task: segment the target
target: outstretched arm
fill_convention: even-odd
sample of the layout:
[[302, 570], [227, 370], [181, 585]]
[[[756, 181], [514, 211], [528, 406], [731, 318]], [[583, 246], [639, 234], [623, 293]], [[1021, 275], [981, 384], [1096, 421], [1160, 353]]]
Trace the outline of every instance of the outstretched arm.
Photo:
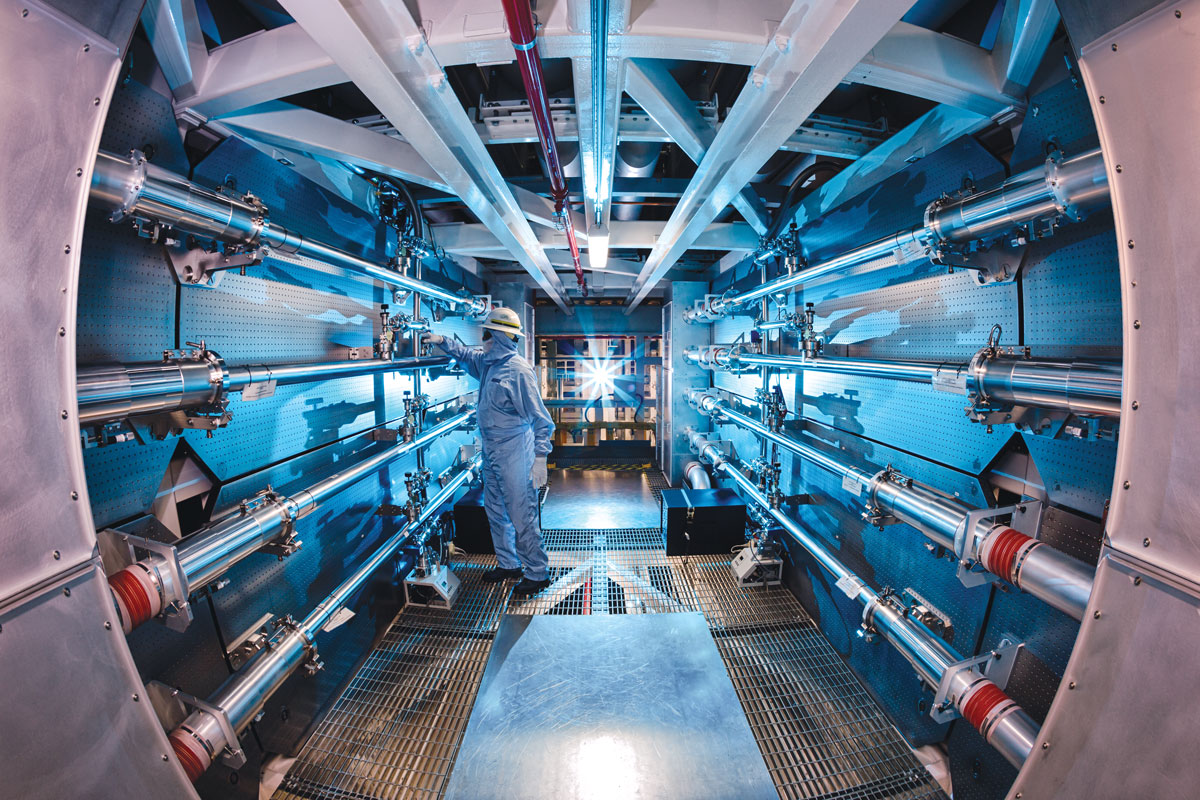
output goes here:
[[428, 334], [425, 339], [456, 360], [472, 378], [479, 380], [482, 373], [481, 364], [483, 352], [480, 348], [465, 345], [456, 339], [435, 334]]

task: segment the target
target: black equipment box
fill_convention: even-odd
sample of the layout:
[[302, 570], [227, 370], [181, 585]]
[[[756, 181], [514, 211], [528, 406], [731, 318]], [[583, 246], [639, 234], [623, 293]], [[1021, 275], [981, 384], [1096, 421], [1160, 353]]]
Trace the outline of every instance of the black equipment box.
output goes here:
[[730, 488], [710, 489], [688, 489], [662, 489], [661, 496], [661, 508], [664, 545], [668, 555], [728, 554], [733, 547], [743, 545], [746, 541], [745, 525], [746, 515], [745, 502]]
[[491, 536], [489, 523], [484, 506], [482, 485], [477, 485], [468, 491], [454, 506], [455, 545], [470, 554], [494, 554], [494, 547]]

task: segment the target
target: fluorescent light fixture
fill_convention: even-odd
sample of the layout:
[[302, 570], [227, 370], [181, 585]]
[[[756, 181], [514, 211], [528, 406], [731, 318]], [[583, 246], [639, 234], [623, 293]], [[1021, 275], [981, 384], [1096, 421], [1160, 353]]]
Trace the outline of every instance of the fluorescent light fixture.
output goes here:
[[589, 267], [594, 270], [601, 270], [606, 269], [608, 258], [610, 235], [607, 227], [597, 225], [589, 229], [587, 242], [588, 246]]

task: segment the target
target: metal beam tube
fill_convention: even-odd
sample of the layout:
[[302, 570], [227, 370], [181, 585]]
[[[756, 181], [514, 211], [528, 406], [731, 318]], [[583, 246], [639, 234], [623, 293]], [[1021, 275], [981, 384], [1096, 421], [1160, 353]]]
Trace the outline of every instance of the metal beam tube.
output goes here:
[[878, 360], [823, 357], [817, 358], [807, 358], [799, 356], [789, 356], [740, 353], [736, 357], [737, 363], [749, 366], [766, 366], [795, 371], [809, 370], [870, 377], [881, 377], [901, 381], [924, 383], [931, 383], [940, 370], [959, 367], [961, 365], [933, 362]]
[[693, 390], [688, 401], [702, 413], [719, 423], [735, 424], [802, 457], [840, 478], [842, 488], [879, 511], [919, 530], [928, 538], [956, 555], [959, 560], [977, 561], [986, 569], [1076, 619], [1082, 619], [1089, 599], [1095, 570], [1089, 565], [1004, 525], [980, 519], [970, 531], [965, 530], [971, 518], [972, 507], [911, 480], [893, 480], [889, 470], [871, 474], [771, 429], [764, 424], [731, 408], [728, 403], [713, 392], [700, 392]]
[[116, 364], [77, 368], [77, 392], [80, 424], [87, 425], [141, 415], [166, 412], [214, 403], [221, 397], [228, 374], [219, 361], [172, 359], [167, 361], [124, 365]]
[[[241, 510], [209, 524], [192, 535], [176, 549], [175, 559], [178, 570], [162, 555], [156, 553], [109, 577], [126, 634], [160, 612], [171, 603], [186, 599], [191, 593], [213, 581], [235, 564], [276, 539], [298, 520], [338, 493], [378, 470], [450, 433], [473, 420], [475, 411], [471, 409], [448, 419], [413, 438], [380, 451], [348, 468], [290, 496], [267, 494], [257, 503], [244, 505]], [[177, 585], [176, 575], [182, 576], [183, 585]]]
[[[482, 456], [477, 454], [423, 507], [418, 517], [386, 541], [301, 622], [281, 625], [269, 643], [244, 670], [232, 676], [209, 700], [208, 705], [224, 715], [235, 735], [246, 728], [273, 694], [296, 669], [315, 658], [315, 638], [339, 610], [343, 608], [379, 568], [384, 565], [448, 503], [462, 486], [475, 479], [481, 470]], [[229, 741], [219, 719], [212, 713], [203, 709], [196, 709], [170, 735], [173, 748], [191, 779], [195, 781], [226, 746], [237, 746], [236, 741]]]
[[91, 204], [112, 212], [114, 222], [129, 217], [163, 224], [197, 236], [215, 239], [225, 243], [252, 247], [265, 246], [283, 253], [306, 257], [378, 280], [383, 284], [411, 291], [419, 291], [453, 308], [462, 306], [468, 314], [482, 313], [487, 305], [482, 298], [459, 295], [430, 283], [410, 278], [379, 264], [302, 235], [266, 219], [262, 208], [203, 188], [180, 176], [143, 161], [136, 155], [126, 158], [102, 151], [97, 155], [90, 195]]
[[1050, 157], [1043, 165], [1011, 177], [998, 186], [950, 203], [935, 201], [926, 208], [924, 225], [892, 234], [795, 273], [772, 280], [741, 294], [712, 301], [711, 313], [723, 314], [765, 296], [788, 292], [817, 278], [890, 256], [914, 246], [931, 247], [944, 243], [959, 243], [992, 238], [1030, 222], [1061, 217], [1079, 220], [1081, 213], [1108, 201], [1109, 191], [1101, 151], [1096, 149], [1062, 161]]
[[690, 361], [708, 369], [735, 370], [744, 367], [772, 367], [796, 372], [813, 371], [929, 384], [942, 391], [969, 393], [974, 389], [984, 402], [1065, 410], [1081, 416], [1120, 417], [1123, 368], [1115, 363], [1026, 358], [1004, 355], [988, 355], [984, 349], [968, 363], [882, 360], [770, 355], [746, 352], [732, 346], [711, 345], [706, 347], [688, 349], [684, 356]]
[[1061, 408], [1082, 416], [1120, 417], [1123, 378], [1122, 365], [1076, 361], [1033, 359], [1000, 356], [989, 359], [978, 359], [972, 366], [980, 393], [990, 401], [1007, 404], [1048, 408]]
[[289, 498], [280, 498], [274, 502], [272, 511], [254, 524], [245, 524], [254, 514], [236, 516], [197, 533], [178, 549], [179, 561], [188, 582], [185, 592], [190, 593], [213, 580], [234, 564], [272, 540], [284, 526], [308, 514], [330, 498], [380, 469], [417, 450], [421, 449], [471, 421], [474, 415], [474, 410], [457, 415], [414, 437], [411, 441], [398, 443], [302, 490]]
[[994, 683], [975, 670], [961, 668], [964, 658], [888, 598], [882, 597], [835, 557], [823, 544], [811, 536], [783, 511], [773, 506], [754, 481], [726, 460], [718, 447], [693, 429], [686, 434], [693, 449], [717, 471], [732, 479], [755, 504], [768, 514], [835, 579], [835, 584], [847, 597], [863, 606], [863, 623], [894, 646], [928, 685], [936, 689], [949, 672], [952, 686], [949, 697], [965, 718], [1016, 767], [1020, 768], [1031, 751], [1038, 732], [1038, 725]]
[[227, 392], [239, 392], [253, 385], [274, 381], [280, 386], [357, 376], [424, 369], [449, 364], [449, 357], [435, 356], [426, 358], [350, 360], [302, 364], [227, 366], [218, 358], [203, 360], [176, 358], [157, 362], [80, 367], [76, 372], [80, 424], [94, 424], [133, 416], [168, 412], [211, 404], [220, 400]]

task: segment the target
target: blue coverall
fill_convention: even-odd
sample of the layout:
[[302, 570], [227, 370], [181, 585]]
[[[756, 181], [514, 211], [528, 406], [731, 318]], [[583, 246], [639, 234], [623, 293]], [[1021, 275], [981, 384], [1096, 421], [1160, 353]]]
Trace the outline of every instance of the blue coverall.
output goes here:
[[531, 478], [535, 457], [547, 455], [551, 450], [554, 424], [542, 401], [533, 370], [528, 361], [517, 353], [517, 344], [507, 336], [493, 334], [490, 347], [469, 347], [447, 337], [440, 346], [480, 383], [477, 415], [483, 453], [484, 502], [499, 567], [505, 569], [523, 568], [523, 574], [529, 580], [540, 581], [548, 579], [548, 559], [543, 546], [538, 518], [537, 497]]

